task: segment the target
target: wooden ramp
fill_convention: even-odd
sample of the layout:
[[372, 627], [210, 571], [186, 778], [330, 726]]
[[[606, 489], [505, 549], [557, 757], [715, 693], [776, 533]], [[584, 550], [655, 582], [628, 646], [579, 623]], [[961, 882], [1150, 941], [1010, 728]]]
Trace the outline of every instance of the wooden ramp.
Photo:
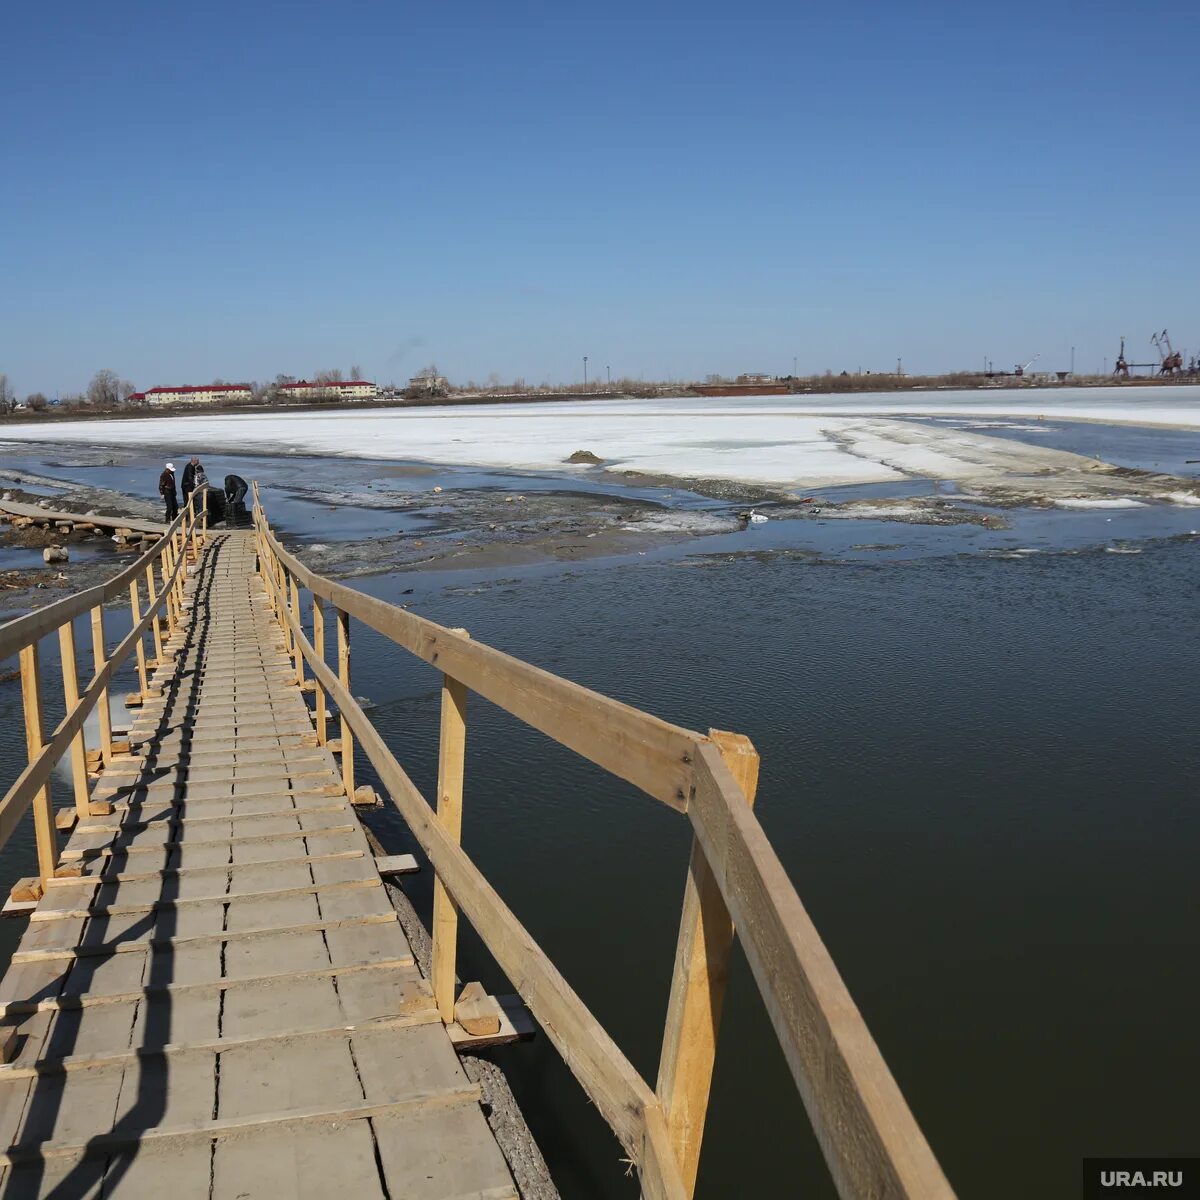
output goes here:
[[82, 877], [49, 879], [0, 990], [16, 1046], [0, 1081], [0, 1198], [150, 1197], [183, 1200], [353, 1196], [355, 1200], [517, 1196], [511, 1176], [393, 910], [332, 753], [320, 745], [255, 562], [255, 534], [210, 535], [185, 589], [192, 615], [177, 625], [130, 736], [134, 753], [112, 758], [90, 798], [113, 804], [113, 813], [80, 821], [64, 849], [59, 874], [78, 867]]

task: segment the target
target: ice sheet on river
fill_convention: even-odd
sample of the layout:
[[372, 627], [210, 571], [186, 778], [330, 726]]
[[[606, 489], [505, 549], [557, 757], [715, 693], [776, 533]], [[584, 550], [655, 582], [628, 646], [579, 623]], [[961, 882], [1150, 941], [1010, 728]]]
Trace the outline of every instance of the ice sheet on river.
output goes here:
[[[1097, 460], [967, 428], [907, 419], [910, 415], [1045, 415], [1200, 426], [1200, 389], [1187, 388], [1179, 401], [1134, 402], [1126, 392], [1119, 408], [1104, 389], [1076, 393], [938, 396], [896, 397], [656, 400], [259, 414], [219, 414], [113, 422], [93, 421], [17, 426], [3, 436], [22, 440], [165, 445], [178, 454], [199, 451], [304, 453], [560, 472], [595, 470], [568, 466], [565, 460], [577, 449], [598, 454], [607, 469], [661, 477], [743, 483], [801, 493], [813, 489], [924, 478], [956, 481], [975, 493], [1009, 492], [1014, 500], [1030, 495], [1069, 496], [1145, 494], [1149, 487], [1116, 477]], [[1176, 481], [1164, 475], [1153, 490], [1165, 499]]]

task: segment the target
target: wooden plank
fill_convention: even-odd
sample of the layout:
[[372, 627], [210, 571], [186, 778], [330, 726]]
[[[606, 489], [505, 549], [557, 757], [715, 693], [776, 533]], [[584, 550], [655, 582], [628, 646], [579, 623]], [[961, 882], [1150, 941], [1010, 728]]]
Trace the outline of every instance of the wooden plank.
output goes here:
[[415, 856], [408, 854], [375, 857], [374, 861], [377, 870], [381, 877], [389, 877], [418, 872], [420, 868]]
[[[147, 872], [120, 872], [109, 874], [95, 874], [47, 880], [47, 887], [57, 890], [73, 886], [98, 886], [152, 880], [163, 882], [175, 879], [222, 873], [231, 878], [238, 872], [238, 865], [227, 861], [218, 866], [207, 866], [168, 868]], [[361, 848], [324, 854], [302, 856], [270, 860], [272, 865], [307, 865], [311, 863], [366, 858], [367, 854]]]
[[[318, 656], [324, 661], [325, 655], [325, 627], [324, 602], [320, 596], [313, 594], [312, 600], [313, 606], [312, 618], [313, 630], [313, 645]], [[322, 745], [327, 744], [327, 712], [325, 692], [318, 682], [315, 697], [315, 724], [318, 742]]]
[[[464, 784], [467, 692], [460, 682], [443, 675], [439, 745], [439, 763], [437, 787], [437, 818], [448, 837], [456, 843], [460, 843]], [[435, 874], [432, 925], [431, 977], [434, 994], [443, 1022], [448, 1025], [454, 1020], [456, 976], [455, 968], [458, 916], [454, 903], [440, 878]]]
[[[80, 832], [112, 832], [116, 833], [147, 830], [162, 827], [177, 827], [212, 826], [217, 822], [236, 822], [261, 821], [284, 815], [298, 815], [333, 813], [348, 813], [352, 811], [344, 800], [340, 803], [331, 802], [299, 808], [277, 807], [248, 812], [233, 812], [223, 815], [187, 816], [174, 815], [154, 820], [124, 820], [117, 824], [103, 824], [98, 820], [82, 822], [77, 826], [77, 837]], [[296, 793], [287, 793], [285, 798], [295, 799]], [[122, 812], [129, 812], [127, 807]]]
[[[351, 685], [350, 674], [350, 636], [349, 615], [340, 609], [336, 609], [335, 614], [337, 641], [338, 677], [345, 689], [349, 690]], [[342, 781], [346, 796], [353, 798], [355, 794], [354, 754], [353, 741], [350, 728], [345, 718], [341, 717], [339, 722], [342, 750], [341, 763]], [[303, 655], [298, 647], [295, 652], [298, 661], [303, 663]]]
[[[59, 629], [60, 656], [64, 691], [65, 708], [69, 711], [78, 703], [80, 698], [73, 622], [67, 621]], [[81, 727], [72, 739], [70, 752], [73, 788], [77, 815], [81, 818], [88, 815], [89, 795], [85, 744], [83, 731]]]
[[[91, 863], [103, 858], [110, 859], [135, 855], [155, 854], [159, 855], [211, 847], [234, 847], [276, 844], [305, 839], [316, 839], [345, 836], [356, 832], [356, 828], [347, 824], [337, 824], [322, 828], [298, 828], [286, 831], [212, 839], [199, 838], [182, 840], [174, 839], [140, 845], [136, 844], [116, 845], [110, 842], [91, 848], [69, 846], [62, 851], [60, 859], [80, 859]], [[381, 875], [401, 874], [420, 870], [413, 855], [398, 855], [375, 859], [377, 869]]]
[[69, 1072], [123, 1067], [161, 1058], [176, 1059], [195, 1054], [209, 1055], [235, 1049], [257, 1048], [268, 1049], [284, 1045], [302, 1050], [309, 1041], [343, 1040], [351, 1033], [410, 1029], [439, 1022], [436, 1010], [431, 1006], [357, 1025], [340, 1024], [321, 1028], [296, 1030], [288, 1028], [239, 1036], [199, 1039], [144, 1046], [134, 1046], [127, 1050], [42, 1058], [30, 1063], [11, 1063], [0, 1065], [0, 1086], [11, 1080], [45, 1077]]
[[952, 1200], [953, 1194], [835, 966], [776, 855], [716, 746], [702, 743], [697, 756], [696, 788], [688, 815], [742, 939], [750, 966], [841, 1197], [881, 1196]]
[[[141, 914], [172, 911], [191, 906], [215, 906], [224, 909], [224, 902], [208, 897], [192, 899], [170, 899], [128, 904], [98, 905], [86, 908], [62, 909], [49, 909], [41, 907], [30, 916], [32, 921], [44, 921], [83, 917], [101, 918], [127, 914]], [[248, 901], [258, 901], [313, 894], [342, 889], [378, 888], [381, 882], [376, 874], [369, 878], [348, 880], [325, 884], [314, 884], [267, 890], [239, 895], [237, 899]]]
[[0, 500], [0, 511], [9, 515], [32, 517], [36, 520], [57, 523], [70, 523], [77, 526], [88, 525], [105, 529], [114, 529], [126, 528], [136, 532], [162, 535], [167, 528], [163, 523], [140, 518], [122, 517], [108, 517], [96, 514], [83, 515], [65, 510], [57, 510], [12, 500]]
[[[43, 726], [39, 653], [37, 643], [20, 648], [20, 674], [26, 739], [27, 756], [30, 766], [40, 757], [43, 749]], [[31, 785], [26, 791], [33, 802], [37, 857], [40, 877], [44, 881], [52, 876], [57, 862], [57, 837], [54, 823], [52, 801], [48, 782], [43, 781], [35, 793]], [[13, 809], [25, 807], [18, 801], [14, 801]], [[6, 834], [0, 834], [0, 845], [8, 839]]]
[[403, 957], [373, 962], [344, 965], [328, 965], [307, 970], [288, 969], [254, 976], [234, 976], [193, 983], [172, 983], [142, 987], [135, 990], [106, 993], [102, 991], [60, 995], [24, 1001], [0, 1002], [0, 1014], [5, 1018], [35, 1013], [72, 1010], [145, 1000], [181, 994], [218, 994], [231, 988], [261, 985], [282, 980], [297, 984], [307, 979], [328, 979], [361, 971], [394, 970], [415, 966], [411, 953]]
[[464, 1107], [448, 1111], [415, 1114], [402, 1119], [385, 1114], [373, 1120], [380, 1163], [392, 1197], [414, 1200], [517, 1200], [518, 1193], [505, 1162], [479, 1111]]
[[[205, 1200], [324, 1200], [342, 1195], [357, 1200], [385, 1200], [377, 1165], [372, 1125], [382, 1117], [377, 1116], [370, 1122], [362, 1120], [345, 1125], [310, 1126], [297, 1131], [268, 1129], [218, 1141], [212, 1149], [212, 1193]], [[392, 1193], [393, 1200], [409, 1200], [398, 1193]], [[413, 1117], [400, 1118], [401, 1127]]]
[[[694, 839], [686, 884], [656, 1092], [663, 1107], [669, 1139], [688, 1195], [694, 1192], [734, 932], [734, 928], [719, 887], [698, 840]], [[712, 729], [709, 734], [731, 772], [746, 803], [753, 807], [759, 774], [759, 756], [746, 736]]]
[[64, 1157], [106, 1155], [129, 1146], [169, 1140], [208, 1140], [239, 1135], [252, 1130], [302, 1128], [314, 1124], [346, 1122], [387, 1115], [413, 1115], [434, 1109], [479, 1104], [479, 1085], [467, 1083], [448, 1089], [416, 1093], [398, 1100], [340, 1106], [312, 1105], [240, 1117], [157, 1126], [95, 1135], [85, 1142], [65, 1143], [36, 1140], [15, 1144], [0, 1154], [0, 1165], [13, 1165]]
[[457, 1021], [447, 1026], [447, 1032], [454, 1047], [460, 1053], [471, 1053], [478, 1049], [530, 1039], [536, 1034], [537, 1028], [532, 1016], [517, 995], [488, 996], [487, 1010], [495, 1015], [498, 1021], [498, 1028], [492, 1033], [473, 1034], [464, 1029]]

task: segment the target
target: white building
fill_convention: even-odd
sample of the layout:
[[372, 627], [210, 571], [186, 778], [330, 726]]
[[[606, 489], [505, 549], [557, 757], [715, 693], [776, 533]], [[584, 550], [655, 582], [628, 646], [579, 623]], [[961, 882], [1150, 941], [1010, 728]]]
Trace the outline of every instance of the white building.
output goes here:
[[369, 381], [356, 380], [348, 381], [313, 383], [305, 381], [281, 385], [278, 390], [283, 398], [296, 401], [334, 399], [342, 400], [361, 399], [374, 399], [377, 394], [376, 386]]
[[252, 400], [252, 391], [248, 385], [213, 385], [152, 388], [143, 393], [134, 393], [129, 399], [131, 403], [147, 403], [151, 405], [195, 404], [243, 402]]

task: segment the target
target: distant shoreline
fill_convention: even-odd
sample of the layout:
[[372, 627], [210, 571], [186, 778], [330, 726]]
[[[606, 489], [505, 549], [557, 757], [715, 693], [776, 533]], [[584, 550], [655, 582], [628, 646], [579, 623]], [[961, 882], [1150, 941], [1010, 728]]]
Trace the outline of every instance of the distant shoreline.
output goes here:
[[945, 391], [1024, 391], [1053, 392], [1065, 389], [1104, 388], [1166, 388], [1200, 386], [1200, 375], [1119, 379], [1104, 375], [1045, 381], [1007, 376], [952, 375], [925, 377], [903, 377], [882, 374], [833, 377], [816, 381], [796, 379], [782, 392], [778, 383], [760, 385], [653, 384], [640, 391], [603, 388], [546, 392], [475, 392], [411, 399], [393, 396], [364, 400], [349, 400], [306, 404], [274, 403], [218, 404], [130, 407], [108, 410], [53, 407], [41, 412], [17, 411], [0, 415], [0, 432], [8, 424], [54, 424], [62, 421], [148, 419], [213, 414], [304, 413], [487, 405], [671, 399], [702, 399], [764, 396], [769, 398], [831, 396], [862, 394], [927, 394]]

